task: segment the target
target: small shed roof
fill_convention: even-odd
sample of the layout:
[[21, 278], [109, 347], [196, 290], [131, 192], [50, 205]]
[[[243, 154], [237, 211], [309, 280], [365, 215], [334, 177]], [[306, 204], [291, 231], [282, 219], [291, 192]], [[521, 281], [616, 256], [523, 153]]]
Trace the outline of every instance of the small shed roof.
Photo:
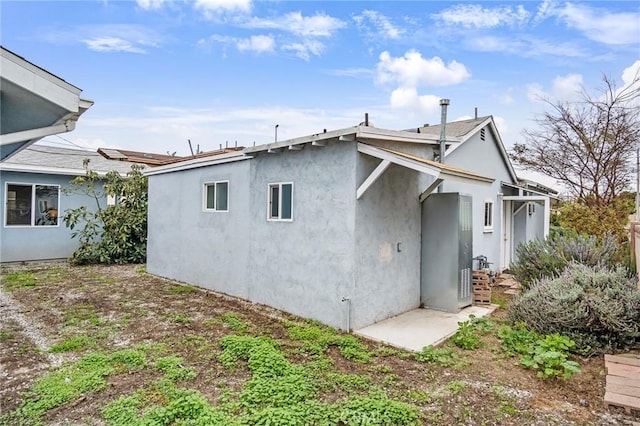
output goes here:
[[57, 147], [35, 144], [22, 150], [0, 164], [0, 171], [14, 171], [36, 173], [66, 175], [85, 175], [83, 163], [85, 159], [89, 159], [89, 168], [101, 174], [105, 174], [110, 171], [116, 171], [124, 175], [131, 170], [132, 162], [109, 160], [94, 151]]

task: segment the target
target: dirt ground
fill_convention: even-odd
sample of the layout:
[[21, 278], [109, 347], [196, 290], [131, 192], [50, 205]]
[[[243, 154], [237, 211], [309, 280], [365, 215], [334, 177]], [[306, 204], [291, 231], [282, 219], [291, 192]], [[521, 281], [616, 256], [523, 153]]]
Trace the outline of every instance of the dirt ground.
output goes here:
[[[269, 336], [278, 342], [291, 362], [303, 364], [307, 356], [298, 341], [292, 340], [285, 326], [285, 321], [303, 321], [298, 318], [276, 310], [147, 274], [142, 265], [72, 267], [64, 263], [3, 267], [0, 295], [0, 424], [11, 424], [6, 415], [20, 407], [39, 378], [94, 351], [113, 351], [146, 343], [163, 343], [167, 351], [180, 356], [198, 375], [184, 385], [201, 393], [215, 406], [221, 399], [225, 390], [240, 390], [250, 374], [246, 369], [227, 370], [219, 361], [220, 339], [238, 332], [238, 328], [221, 318], [240, 318], [245, 335]], [[640, 423], [640, 418], [614, 406], [608, 410], [603, 407], [605, 372], [603, 356], [577, 359], [583, 370], [568, 380], [540, 378], [500, 351], [500, 342], [491, 332], [482, 336], [483, 346], [475, 350], [455, 349], [460, 361], [450, 367], [418, 362], [411, 353], [359, 338], [373, 355], [369, 362], [356, 362], [344, 358], [336, 348], [330, 347], [325, 354], [333, 360], [333, 371], [367, 378], [371, 385], [384, 389], [390, 398], [417, 406], [423, 424], [506, 425], [631, 425]], [[110, 376], [106, 389], [84, 394], [73, 401], [47, 411], [40, 420], [49, 425], [108, 424], [102, 415], [105, 405], [121, 396], [130, 394], [153, 379], [153, 371], [140, 371]], [[50, 348], [79, 335], [88, 337], [91, 344], [53, 353]], [[346, 390], [338, 388], [322, 390], [321, 401], [334, 401], [344, 397]], [[498, 322], [504, 317], [505, 309], [497, 309], [491, 318]], [[508, 301], [509, 295], [498, 294], [497, 299]], [[16, 282], [11, 278], [17, 275], [23, 278]], [[495, 287], [494, 292], [503, 292], [503, 288]]]

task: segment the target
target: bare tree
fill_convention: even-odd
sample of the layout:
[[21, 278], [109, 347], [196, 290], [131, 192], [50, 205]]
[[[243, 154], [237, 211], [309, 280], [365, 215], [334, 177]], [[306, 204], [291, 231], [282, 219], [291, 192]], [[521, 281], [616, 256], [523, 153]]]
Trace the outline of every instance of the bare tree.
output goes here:
[[640, 69], [630, 84], [620, 91], [609, 77], [603, 76], [604, 89], [596, 98], [583, 89], [579, 102], [558, 102], [544, 101], [552, 108], [536, 119], [537, 129], [523, 131], [525, 143], [516, 143], [510, 153], [514, 162], [526, 169], [543, 173], [562, 182], [579, 201], [601, 205], [608, 205], [622, 192], [629, 189], [633, 173], [633, 155], [640, 142]]

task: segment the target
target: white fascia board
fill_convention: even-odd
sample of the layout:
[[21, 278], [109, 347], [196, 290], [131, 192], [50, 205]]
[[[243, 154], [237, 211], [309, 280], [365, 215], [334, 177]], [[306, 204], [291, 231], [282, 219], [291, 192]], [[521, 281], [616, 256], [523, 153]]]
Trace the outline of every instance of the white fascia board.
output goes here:
[[187, 170], [232, 162], [246, 160], [253, 158], [252, 156], [245, 155], [244, 152], [231, 152], [233, 153], [222, 154], [214, 156], [198, 158], [157, 167], [146, 169], [142, 172], [144, 175], [149, 176]]
[[504, 196], [501, 198], [505, 201], [547, 201], [551, 198], [547, 196]]
[[358, 151], [365, 154], [378, 158], [382, 160], [387, 160], [398, 165], [438, 178], [440, 174], [441, 170], [435, 167], [388, 152], [362, 143], [358, 143]]
[[[408, 143], [433, 144], [439, 141], [439, 138], [431, 135], [405, 131], [382, 129], [369, 126], [359, 126], [356, 135], [357, 140], [365, 142], [370, 141], [403, 142]], [[447, 142], [459, 142], [458, 138], [450, 138]]]
[[0, 145], [6, 145], [22, 141], [37, 140], [47, 136], [68, 132], [69, 132], [75, 129], [75, 121], [70, 119], [63, 122], [65, 123], [45, 127], [0, 135]]
[[[244, 153], [251, 154], [257, 152], [266, 151], [277, 152], [276, 150], [283, 148], [287, 149], [291, 146], [330, 140], [330, 139], [334, 139], [338, 140], [340, 137], [355, 134], [358, 126], [335, 130], [301, 137], [277, 142], [264, 144], [253, 147], [244, 148]], [[322, 144], [315, 144], [320, 146]]]
[[14, 55], [6, 55], [3, 49], [1, 58], [0, 67], [2, 70], [2, 78], [42, 98], [71, 112], [78, 112], [79, 108], [79, 96], [81, 90], [59, 78]]

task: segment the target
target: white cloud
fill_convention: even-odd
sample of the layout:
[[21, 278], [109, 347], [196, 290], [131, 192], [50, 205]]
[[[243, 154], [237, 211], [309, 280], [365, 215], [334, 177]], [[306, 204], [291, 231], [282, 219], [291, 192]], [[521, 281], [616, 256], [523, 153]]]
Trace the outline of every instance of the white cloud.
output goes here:
[[512, 94], [513, 91], [511, 88], [507, 89], [505, 93], [498, 95], [498, 99], [501, 104], [506, 105], [511, 105], [515, 102], [514, 101]]
[[91, 39], [83, 39], [82, 42], [86, 44], [89, 49], [99, 52], [121, 52], [141, 54], [147, 53], [144, 49], [134, 46], [130, 41], [115, 37], [98, 37]]
[[506, 6], [490, 8], [486, 8], [478, 4], [458, 4], [431, 16], [449, 25], [460, 25], [467, 28], [492, 28], [500, 26], [515, 26], [524, 24], [529, 20], [530, 14], [524, 7], [520, 5], [514, 8], [510, 6]]
[[615, 13], [604, 9], [591, 7], [583, 4], [566, 3], [563, 7], [554, 11], [555, 14], [565, 22], [568, 27], [577, 29], [590, 39], [602, 43], [611, 45], [634, 44], [640, 44], [639, 30], [640, 26], [640, 11], [631, 12]]
[[399, 87], [391, 93], [390, 100], [391, 106], [394, 108], [400, 108], [409, 111], [418, 116], [422, 116], [423, 117], [436, 111], [440, 108], [439, 103], [440, 97], [433, 95], [418, 95], [416, 88]]
[[455, 61], [451, 61], [447, 66], [441, 58], [435, 56], [432, 58], [423, 58], [420, 52], [413, 50], [409, 50], [401, 57], [393, 57], [386, 51], [382, 52], [379, 57], [379, 61], [377, 65], [377, 80], [381, 83], [396, 83], [400, 86], [409, 87], [416, 87], [422, 85], [432, 85], [439, 86], [457, 84], [469, 78], [470, 74], [464, 65]]
[[329, 75], [340, 76], [352, 77], [367, 76], [373, 75], [373, 71], [369, 68], [350, 68], [348, 69], [340, 69], [330, 70], [327, 72]]
[[587, 57], [591, 54], [575, 44], [571, 42], [553, 42], [537, 38], [525, 37], [510, 37], [512, 38], [493, 36], [481, 36], [471, 38], [466, 41], [466, 45], [473, 50], [485, 52], [494, 52], [507, 53], [525, 57], [532, 57], [544, 55], [549, 55], [561, 57]]
[[251, 37], [247, 39], [242, 39], [238, 40], [237, 44], [238, 50], [243, 51], [247, 50], [260, 53], [264, 53], [273, 52], [275, 48], [275, 41], [272, 36], [264, 35], [251, 36]]
[[552, 85], [552, 93], [553, 97], [561, 101], [575, 101], [579, 99], [583, 88], [583, 77], [579, 74], [569, 74], [565, 76], [559, 76], [554, 79]]
[[573, 102], [581, 99], [583, 88], [583, 76], [579, 74], [567, 74], [569, 75], [555, 77], [551, 83], [551, 87], [546, 90], [540, 83], [532, 83], [527, 86], [527, 97], [530, 101], [538, 103], [547, 102]]
[[637, 60], [630, 66], [624, 69], [622, 75], [622, 80], [625, 87], [629, 86], [633, 83], [638, 83], [638, 79], [640, 76], [640, 60]]
[[145, 10], [156, 10], [160, 9], [164, 6], [165, 2], [165, 0], [136, 0], [137, 5], [141, 8]]
[[196, 0], [193, 6], [196, 10], [200, 10], [207, 19], [210, 19], [222, 13], [232, 13], [236, 12], [243, 13], [247, 13], [251, 11], [253, 5], [251, 0]]
[[315, 15], [306, 17], [299, 12], [292, 12], [277, 18], [270, 19], [254, 17], [241, 25], [248, 28], [273, 29], [292, 33], [299, 36], [308, 37], [330, 37], [338, 30], [346, 27], [346, 23], [339, 19], [323, 14], [316, 13]]
[[[367, 33], [371, 37], [380, 37], [384, 39], [399, 39], [404, 32], [404, 30], [393, 25], [388, 17], [377, 11], [369, 10], [365, 10], [359, 15], [357, 15], [353, 18], [358, 28]], [[375, 31], [370, 31], [368, 24], [374, 27]]]
[[300, 42], [294, 42], [282, 45], [282, 49], [292, 51], [300, 58], [306, 61], [309, 61], [312, 55], [315, 56], [319, 56], [323, 53], [324, 49], [324, 44], [316, 40], [311, 39], [307, 39]]
[[527, 97], [531, 102], [541, 103], [549, 99], [549, 94], [545, 92], [541, 84], [535, 83], [531, 84], [527, 85]]

